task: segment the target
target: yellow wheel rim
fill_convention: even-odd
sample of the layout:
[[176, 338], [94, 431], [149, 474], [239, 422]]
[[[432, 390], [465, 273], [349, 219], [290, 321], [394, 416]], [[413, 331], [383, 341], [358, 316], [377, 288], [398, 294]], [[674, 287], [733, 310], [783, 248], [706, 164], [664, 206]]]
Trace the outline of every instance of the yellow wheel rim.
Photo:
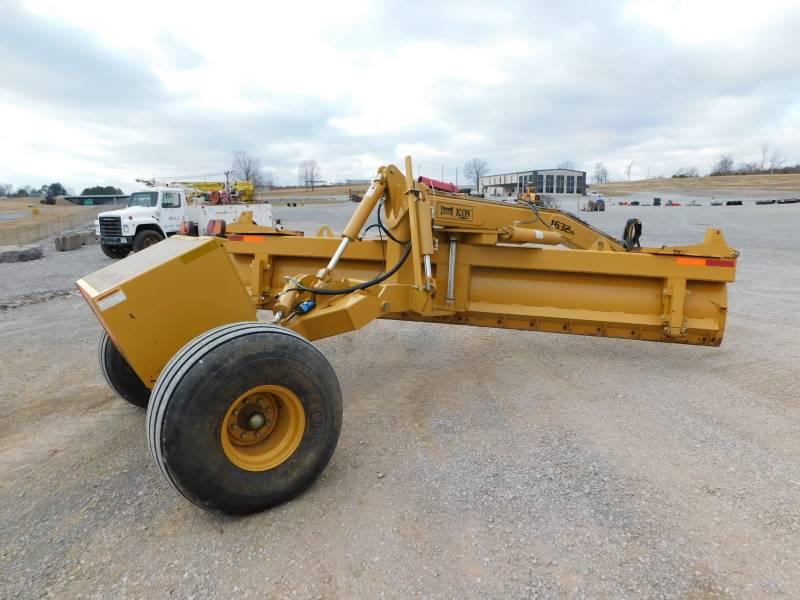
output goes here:
[[305, 412], [302, 404], [295, 394], [286, 388], [274, 385], [265, 385], [249, 389], [231, 404], [223, 420], [221, 431], [221, 443], [226, 456], [235, 466], [248, 471], [266, 471], [277, 467], [285, 462], [297, 449], [302, 439], [305, 429]]

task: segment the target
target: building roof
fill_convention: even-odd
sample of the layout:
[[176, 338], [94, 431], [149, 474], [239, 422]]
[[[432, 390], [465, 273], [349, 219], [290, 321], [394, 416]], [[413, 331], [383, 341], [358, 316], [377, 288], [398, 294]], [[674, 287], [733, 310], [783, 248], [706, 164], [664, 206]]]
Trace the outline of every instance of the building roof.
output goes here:
[[481, 178], [487, 177], [491, 177], [511, 175], [515, 175], [519, 174], [536, 172], [538, 173], [557, 172], [567, 172], [579, 174], [586, 174], [586, 172], [581, 170], [561, 168], [551, 168], [549, 169], [531, 169], [502, 173], [497, 173], [485, 175], [481, 176]]

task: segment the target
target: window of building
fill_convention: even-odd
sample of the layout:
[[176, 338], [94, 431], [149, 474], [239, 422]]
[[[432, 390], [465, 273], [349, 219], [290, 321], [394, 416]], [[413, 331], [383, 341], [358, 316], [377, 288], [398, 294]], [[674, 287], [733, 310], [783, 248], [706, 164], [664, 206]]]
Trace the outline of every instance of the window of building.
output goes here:
[[585, 194], [585, 175], [580, 175], [577, 177], [576, 188], [576, 193], [581, 195]]
[[563, 175], [557, 175], [556, 178], [556, 193], [564, 193], [564, 184], [565, 176]]
[[566, 193], [571, 194], [575, 193], [575, 176], [569, 175], [566, 180]]
[[546, 180], [545, 193], [553, 193], [554, 185], [554, 176], [552, 175], [546, 175]]
[[536, 192], [539, 193], [544, 193], [544, 176], [539, 174], [537, 174], [536, 181]]

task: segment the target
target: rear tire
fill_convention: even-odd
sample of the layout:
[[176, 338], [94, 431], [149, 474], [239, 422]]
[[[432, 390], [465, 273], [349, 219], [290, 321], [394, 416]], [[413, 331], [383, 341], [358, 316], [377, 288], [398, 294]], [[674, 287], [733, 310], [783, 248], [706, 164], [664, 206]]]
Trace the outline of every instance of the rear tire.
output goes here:
[[163, 240], [164, 238], [159, 232], [152, 230], [144, 230], [137, 233], [134, 239], [133, 246], [133, 251], [138, 252]]
[[104, 329], [100, 342], [99, 351], [99, 361], [102, 373], [108, 384], [120, 397], [141, 408], [147, 408], [150, 396], [150, 391], [130, 366], [111, 340]]
[[130, 249], [126, 247], [122, 246], [109, 246], [101, 244], [101, 249], [104, 254], [108, 257], [114, 259], [121, 259], [125, 257], [130, 253]]
[[154, 388], [147, 415], [147, 436], [151, 452], [169, 483], [191, 502], [208, 511], [230, 514], [254, 513], [287, 501], [306, 490], [320, 475], [333, 455], [341, 429], [342, 405], [339, 382], [328, 360], [309, 342], [293, 331], [264, 323], [246, 322], [223, 326], [206, 332], [184, 346], [163, 369]]

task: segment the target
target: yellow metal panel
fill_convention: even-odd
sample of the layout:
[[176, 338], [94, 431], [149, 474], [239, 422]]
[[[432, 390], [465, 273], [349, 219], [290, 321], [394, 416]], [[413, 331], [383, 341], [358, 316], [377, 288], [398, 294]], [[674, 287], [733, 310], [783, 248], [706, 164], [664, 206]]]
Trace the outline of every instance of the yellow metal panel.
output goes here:
[[151, 388], [163, 367], [183, 345], [201, 333], [222, 324], [255, 319], [255, 310], [228, 256], [217, 238], [175, 236], [115, 263], [77, 282], [78, 287], [117, 347], [145, 384]]

